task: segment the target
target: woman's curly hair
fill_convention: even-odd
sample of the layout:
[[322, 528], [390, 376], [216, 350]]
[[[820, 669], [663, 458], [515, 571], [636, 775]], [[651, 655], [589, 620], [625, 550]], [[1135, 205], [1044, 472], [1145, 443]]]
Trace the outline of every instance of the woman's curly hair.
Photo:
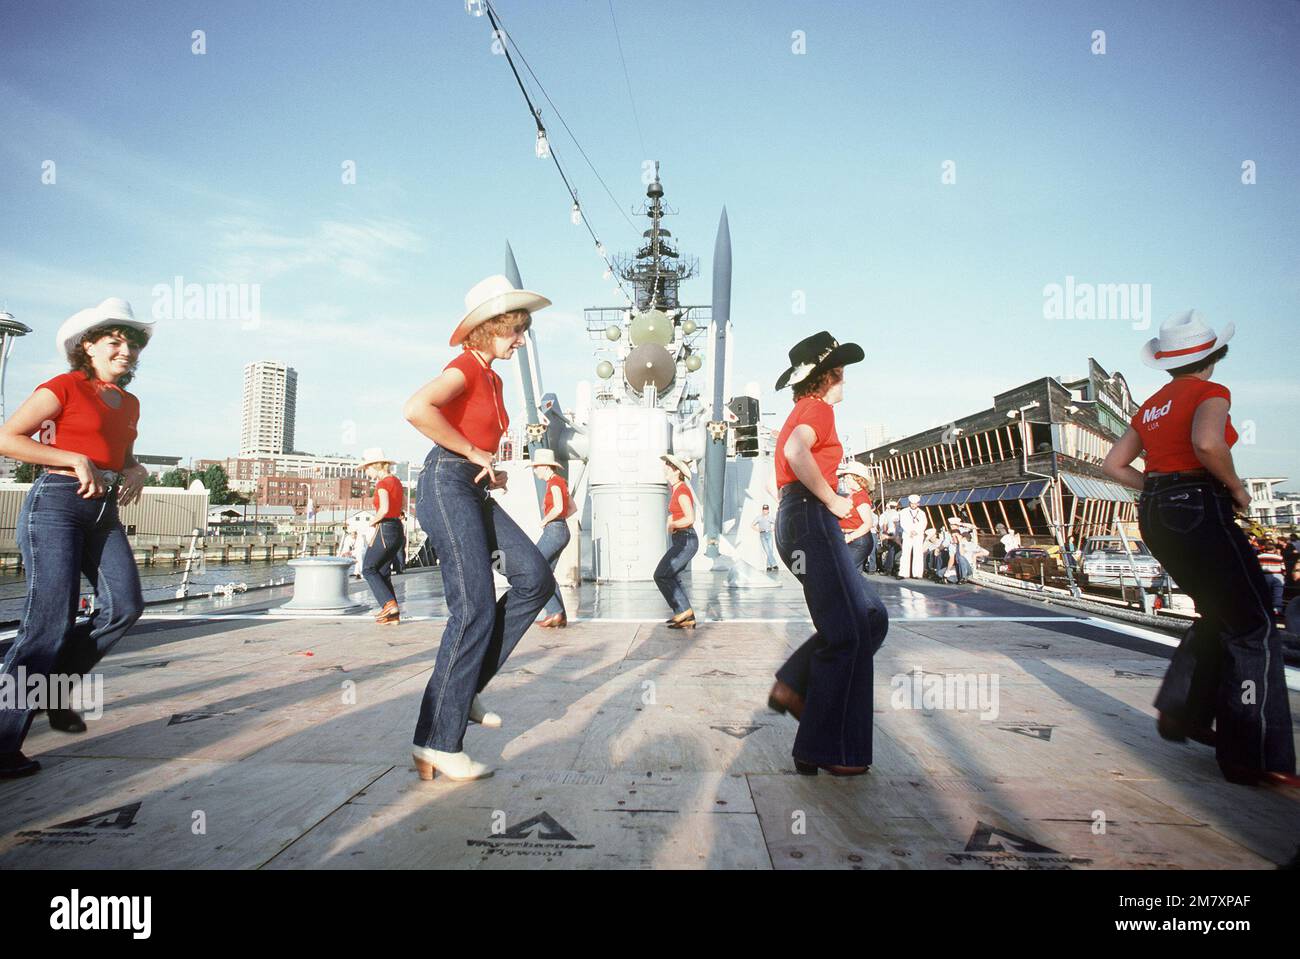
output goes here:
[[793, 386], [793, 396], [796, 402], [808, 396], [822, 397], [834, 385], [843, 379], [843, 367], [835, 367], [820, 372], [809, 377]]
[[[68, 347], [67, 358], [71, 370], [84, 372], [89, 380], [96, 379], [96, 374], [90, 357], [83, 348], [85, 344], [94, 344], [104, 337], [113, 333], [141, 350], [149, 340], [141, 330], [131, 327], [124, 327], [110, 323], [95, 327], [83, 333]], [[116, 385], [123, 387], [129, 384], [135, 375], [136, 365], [134, 365], [116, 381]]]
[[470, 331], [463, 342], [466, 348], [474, 349], [486, 352], [490, 350], [492, 339], [497, 336], [503, 336], [526, 331], [531, 327], [531, 315], [522, 310], [509, 313], [501, 314], [485, 321]]

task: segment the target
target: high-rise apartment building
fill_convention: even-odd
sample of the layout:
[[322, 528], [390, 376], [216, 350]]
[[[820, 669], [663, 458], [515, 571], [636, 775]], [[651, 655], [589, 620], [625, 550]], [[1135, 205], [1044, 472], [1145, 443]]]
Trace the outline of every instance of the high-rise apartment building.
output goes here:
[[[890, 441], [892, 437], [885, 425], [878, 423], [868, 423], [864, 429], [864, 449], [874, 449]], [[851, 449], [847, 445], [845, 449]]]
[[297, 372], [284, 364], [271, 361], [258, 361], [245, 365], [244, 370], [243, 403], [240, 456], [276, 456], [294, 451]]

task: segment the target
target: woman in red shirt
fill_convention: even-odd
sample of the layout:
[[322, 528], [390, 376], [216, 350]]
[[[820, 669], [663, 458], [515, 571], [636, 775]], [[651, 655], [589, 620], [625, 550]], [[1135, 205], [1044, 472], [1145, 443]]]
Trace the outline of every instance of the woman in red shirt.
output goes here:
[[775, 464], [780, 499], [776, 527], [778, 553], [802, 585], [815, 632], [779, 670], [767, 704], [779, 712], [791, 712], [801, 723], [792, 749], [796, 768], [801, 774], [815, 774], [820, 767], [837, 776], [867, 773], [872, 759], [872, 657], [883, 642], [888, 628], [888, 613], [855, 564], [839, 522], [854, 510], [853, 501], [836, 493], [835, 475], [844, 453], [835, 428], [834, 405], [843, 398], [844, 366], [861, 361], [865, 355], [857, 344], [840, 344], [824, 331], [800, 342], [790, 352], [791, 367], [776, 382], [777, 391], [791, 383], [796, 404], [777, 438]]
[[[569, 543], [571, 536], [567, 521], [574, 509], [565, 479], [557, 472], [564, 468], [556, 459], [552, 450], [540, 447], [533, 452], [530, 466], [545, 484], [542, 508], [542, 533], [537, 545], [553, 573], [560, 556]], [[547, 615], [536, 625], [547, 628], [564, 628], [568, 625], [566, 612], [558, 585], [544, 608]]]
[[[26, 608], [17, 638], [5, 658], [0, 673], [78, 677], [88, 673], [139, 618], [144, 609], [140, 581], [132, 550], [118, 516], [118, 507], [136, 501], [149, 473], [132, 456], [139, 415], [139, 400], [123, 388], [132, 380], [140, 352], [149, 340], [154, 322], [136, 320], [127, 301], [112, 297], [67, 319], [55, 336], [59, 351], [67, 357], [71, 370], [43, 383], [0, 428], [0, 454], [46, 468], [29, 489], [17, 521], [16, 534], [27, 578]], [[71, 704], [50, 702], [0, 709], [0, 779], [29, 775], [40, 769], [20, 751], [36, 708], [46, 708], [51, 727], [67, 733], [85, 732], [86, 726]], [[84, 574], [95, 589], [95, 611], [87, 621], [76, 622], [80, 577]]]
[[696, 623], [694, 611], [681, 580], [681, 575], [698, 550], [698, 539], [694, 529], [695, 515], [695, 501], [688, 479], [691, 465], [685, 460], [672, 454], [662, 454], [665, 478], [669, 486], [669, 510], [667, 520], [669, 546], [654, 571], [654, 579], [661, 593], [672, 609], [674, 615], [665, 622], [672, 629], [695, 629]]
[[840, 526], [844, 530], [845, 542], [849, 546], [855, 569], [863, 569], [874, 546], [873, 531], [875, 520], [871, 496], [875, 481], [866, 468], [858, 461], [850, 461], [839, 468], [838, 473], [845, 477], [853, 509], [848, 515], [840, 520]]
[[[1224, 777], [1235, 783], [1297, 785], [1294, 745], [1281, 645], [1270, 609], [1270, 590], [1234, 513], [1248, 510], [1251, 498], [1236, 473], [1231, 450], [1238, 437], [1229, 417], [1229, 389], [1211, 380], [1216, 364], [1227, 355], [1233, 324], [1217, 335], [1196, 310], [1171, 316], [1142, 351], [1145, 365], [1168, 372], [1172, 380], [1140, 406], [1124, 436], [1110, 450], [1103, 467], [1108, 476], [1141, 492], [1138, 516], [1143, 539], [1168, 573], [1193, 600], [1199, 616], [1177, 649], [1156, 699], [1160, 736], [1181, 743], [1187, 738], [1214, 745]], [[1145, 475], [1130, 465], [1145, 451]]]
[[[426, 459], [416, 489], [416, 514], [438, 557], [449, 615], [441, 637], [434, 669], [424, 694], [414, 736], [413, 754], [419, 778], [429, 780], [438, 772], [458, 781], [491, 776], [492, 768], [471, 759], [462, 749], [467, 722], [500, 727], [502, 718], [486, 709], [478, 695], [497, 673], [555, 589], [555, 578], [537, 547], [490, 495], [491, 489], [505, 489], [507, 475], [495, 471], [495, 455], [509, 422], [503, 399], [501, 378], [491, 369], [495, 360], [509, 360], [523, 343], [533, 313], [551, 304], [537, 293], [514, 288], [506, 276], [495, 275], [477, 284], [465, 297], [466, 312], [450, 338], [451, 345], [464, 347], [442, 373], [415, 393], [403, 408], [406, 419], [435, 444]], [[495, 591], [493, 569], [502, 573], [511, 586], [498, 602]]]
[[400, 621], [400, 609], [396, 600], [391, 577], [392, 565], [407, 543], [401, 518], [404, 502], [404, 489], [399, 479], [390, 472], [395, 462], [385, 457], [381, 448], [373, 448], [365, 451], [361, 467], [366, 476], [376, 482], [373, 504], [375, 513], [369, 525], [373, 528], [373, 536], [363, 559], [362, 574], [380, 606], [375, 622], [384, 625], [397, 625]]

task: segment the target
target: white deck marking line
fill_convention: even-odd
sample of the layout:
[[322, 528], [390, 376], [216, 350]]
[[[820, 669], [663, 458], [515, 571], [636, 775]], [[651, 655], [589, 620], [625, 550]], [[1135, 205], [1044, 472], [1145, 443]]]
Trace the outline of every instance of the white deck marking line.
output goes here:
[[[278, 613], [272, 608], [265, 612], [248, 614], [211, 612], [199, 613], [148, 613], [140, 620], [160, 622], [244, 620], [249, 621], [273, 621], [297, 620], [305, 622], [320, 621], [345, 621], [362, 622], [378, 609], [349, 614], [334, 614], [306, 616]], [[1026, 616], [1020, 617], [998, 616], [950, 616], [908, 617], [898, 616], [892, 620], [911, 624], [924, 623], [1056, 622], [1087, 622], [1082, 616]], [[701, 619], [700, 623], [797, 624], [810, 624], [808, 617], [777, 618], [753, 618]], [[661, 619], [598, 617], [571, 618], [569, 622], [624, 624], [663, 624]], [[446, 623], [447, 617], [404, 615], [402, 623], [421, 622]], [[0, 634], [0, 641], [15, 638], [17, 630]]]
[[1161, 633], [1138, 626], [1125, 623], [1117, 623], [1091, 616], [1086, 620], [1093, 624], [1111, 631], [1145, 639], [1175, 649], [1179, 644], [1179, 640]]
[[[929, 623], [966, 623], [971, 624], [1001, 622], [1033, 623], [1038, 622], [1078, 622], [1172, 648], [1179, 646], [1179, 641], [1166, 635], [1134, 625], [1112, 622], [1093, 616], [946, 616], [912, 617], [900, 616], [893, 618], [901, 624], [915, 625]], [[151, 613], [141, 618], [146, 621], [219, 621], [223, 620], [280, 621], [293, 619], [305, 622], [318, 621], [364, 622], [366, 613], [321, 615], [308, 617], [277, 614], [272, 610], [260, 614], [182, 613]], [[723, 620], [700, 620], [701, 623], [733, 623], [808, 624], [808, 618], [734, 618]], [[571, 623], [662, 624], [658, 619], [585, 617], [570, 619]], [[1288, 666], [1285, 670], [1288, 689], [1300, 692], [1300, 669]], [[446, 623], [446, 617], [405, 616], [403, 623]], [[16, 638], [17, 630], [0, 634], [0, 641]]]
[[[1156, 643], [1165, 647], [1175, 648], [1179, 645], [1180, 641], [1166, 635], [1141, 627], [1123, 623], [1116, 623], [1089, 616], [1088, 621], [1097, 626], [1111, 631]], [[1295, 667], [1285, 666], [1285, 675], [1287, 688], [1294, 691], [1300, 691], [1300, 670]]]

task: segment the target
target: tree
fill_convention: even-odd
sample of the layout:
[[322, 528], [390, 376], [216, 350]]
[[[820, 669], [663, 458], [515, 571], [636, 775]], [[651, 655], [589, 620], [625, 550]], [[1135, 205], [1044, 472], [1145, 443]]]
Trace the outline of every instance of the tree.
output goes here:
[[190, 482], [190, 477], [189, 470], [178, 468], [164, 472], [159, 481], [159, 485], [165, 487], [174, 487], [184, 488], [188, 486]]
[[31, 483], [35, 481], [38, 467], [32, 464], [26, 463], [19, 463], [16, 468], [14, 474], [14, 481], [20, 483]]
[[225, 505], [237, 502], [237, 494], [230, 490], [228, 484], [228, 475], [223, 466], [214, 464], [196, 474], [195, 478], [199, 479], [209, 491], [209, 502], [214, 505]]

